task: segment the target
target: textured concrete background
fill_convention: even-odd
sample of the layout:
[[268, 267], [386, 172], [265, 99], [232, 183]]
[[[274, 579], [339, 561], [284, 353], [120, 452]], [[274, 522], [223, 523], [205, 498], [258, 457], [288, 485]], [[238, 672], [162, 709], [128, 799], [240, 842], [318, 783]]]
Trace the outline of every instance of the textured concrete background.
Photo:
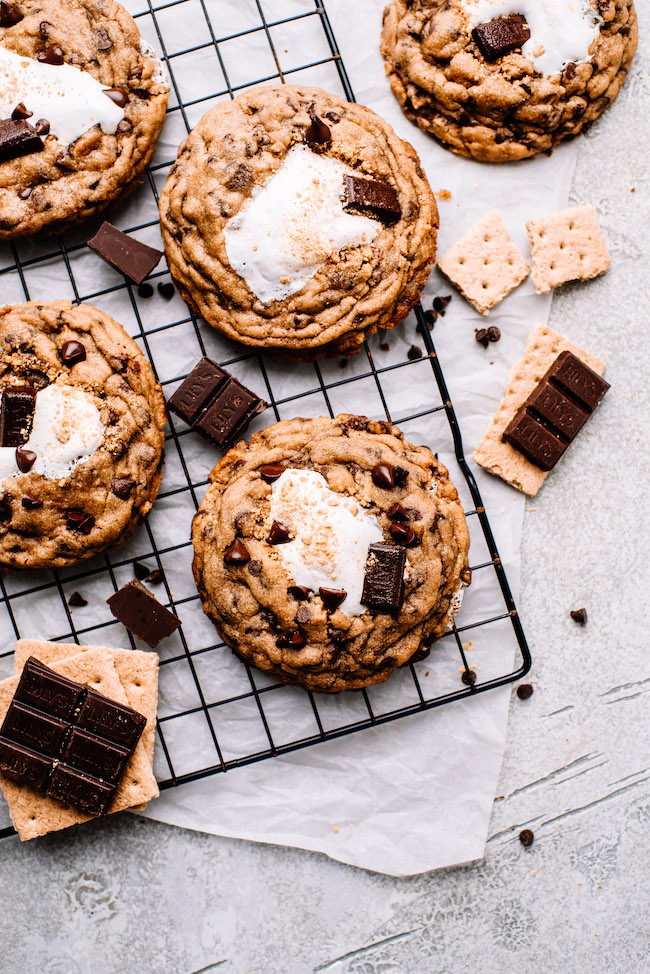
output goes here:
[[[85, 830], [23, 845], [13, 838], [0, 843], [0, 974], [186, 974], [216, 970], [221, 974], [462, 974], [586, 974], [645, 974], [649, 970], [650, 736], [647, 714], [650, 686], [646, 631], [648, 619], [648, 519], [645, 492], [648, 482], [648, 226], [648, 44], [644, 47], [618, 103], [582, 141], [572, 199], [596, 205], [612, 252], [613, 267], [603, 279], [557, 292], [549, 324], [605, 358], [612, 387], [607, 409], [594, 417], [590, 437], [579, 438], [559, 472], [528, 505], [524, 530], [521, 611], [534, 656], [534, 697], [523, 703], [513, 694], [507, 748], [484, 862], [403, 880], [373, 875], [305, 852], [206, 836], [132, 818], [105, 821]], [[568, 619], [568, 609], [585, 605], [590, 619], [584, 630]], [[535, 830], [535, 845], [525, 851], [515, 837], [524, 825]]]

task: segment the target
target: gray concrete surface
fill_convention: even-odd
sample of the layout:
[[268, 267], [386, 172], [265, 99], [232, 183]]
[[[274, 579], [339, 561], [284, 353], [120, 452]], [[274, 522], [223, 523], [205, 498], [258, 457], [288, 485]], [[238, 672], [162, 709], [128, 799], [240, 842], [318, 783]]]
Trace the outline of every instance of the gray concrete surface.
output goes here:
[[[648, 628], [648, 360], [648, 56], [647, 43], [617, 104], [582, 141], [572, 198], [597, 205], [614, 260], [607, 276], [589, 285], [563, 288], [555, 297], [550, 324], [605, 357], [614, 393], [588, 438], [573, 446], [580, 457], [528, 504], [524, 530], [521, 611], [534, 655], [534, 696], [525, 703], [513, 695], [507, 746], [484, 862], [407, 879], [387, 878], [337, 864], [319, 855], [195, 834], [133, 818], [102, 822], [89, 829], [23, 845], [12, 839], [0, 844], [0, 974], [185, 974], [216, 970], [223, 974], [477, 974], [645, 974], [650, 968], [650, 896], [648, 892], [650, 840], [650, 768]], [[586, 605], [590, 620], [584, 630], [568, 619], [568, 609]], [[535, 845], [524, 851], [515, 836], [524, 824], [535, 830]]]

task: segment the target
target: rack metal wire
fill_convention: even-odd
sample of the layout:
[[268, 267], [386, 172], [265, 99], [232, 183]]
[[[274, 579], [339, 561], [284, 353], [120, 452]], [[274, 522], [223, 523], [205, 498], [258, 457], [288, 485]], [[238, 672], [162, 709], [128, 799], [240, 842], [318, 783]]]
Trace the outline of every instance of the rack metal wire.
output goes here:
[[[183, 627], [160, 648], [161, 703], [157, 724], [156, 775], [162, 790], [454, 702], [521, 679], [531, 667], [528, 646], [477, 484], [465, 459], [459, 425], [421, 306], [414, 313], [423, 356], [383, 355], [390, 347], [380, 335], [349, 363], [317, 362], [293, 368], [290, 381], [276, 361], [221, 339], [178, 299], [143, 298], [136, 288], [103, 267], [88, 270], [86, 241], [95, 230], [91, 225], [81, 232], [40, 242], [18, 241], [0, 249], [0, 293], [3, 303], [51, 297], [44, 284], [58, 274], [61, 295], [102, 307], [127, 326], [146, 353], [169, 396], [200, 355], [210, 355], [230, 370], [258, 368], [260, 390], [271, 406], [256, 425], [260, 427], [292, 415], [335, 415], [362, 399], [366, 414], [396, 422], [406, 431], [426, 425], [428, 444], [434, 444], [458, 486], [478, 560], [472, 567], [474, 583], [452, 627], [435, 646], [431, 658], [409, 664], [380, 686], [361, 691], [321, 696], [276, 683], [232, 655], [205, 619], [191, 577], [190, 520], [200, 502], [217, 454], [178, 420], [170, 418], [164, 485], [151, 515], [124, 548], [71, 569], [0, 576], [0, 632], [8, 648], [19, 637], [44, 638], [32, 621], [47, 613], [51, 623], [46, 638], [56, 641], [119, 646], [136, 641], [103, 608], [106, 598], [132, 576], [134, 559], [160, 570], [163, 581], [157, 596], [182, 618]], [[179, 142], [209, 106], [257, 84], [293, 82], [321, 86], [355, 100], [323, 0], [290, 0], [293, 13], [277, 20], [266, 14], [273, 0], [244, 0], [228, 7], [229, 23], [220, 19], [219, 0], [131, 0], [126, 4], [167, 65], [171, 82], [168, 127]], [[163, 143], [132, 203], [112, 217], [127, 232], [151, 239], [158, 233], [157, 206], [159, 191], [174, 160], [171, 143]], [[430, 370], [427, 399], [410, 412], [397, 415], [391, 405], [395, 383], [402, 384], [417, 370]], [[173, 28], [178, 16], [194, 24], [195, 45], [175, 50]], [[222, 82], [207, 94], [195, 88], [191, 78], [215, 76]], [[171, 375], [163, 348], [179, 349], [179, 362], [187, 367]], [[488, 630], [492, 630], [491, 650], [478, 661], [474, 651]], [[82, 587], [89, 607], [70, 609], [69, 597]], [[12, 648], [0, 654], [0, 667], [9, 673]], [[315, 53], [307, 62], [295, 55], [306, 46]], [[149, 278], [156, 284], [168, 279], [163, 269]], [[258, 61], [263, 65], [259, 77], [249, 77]], [[255, 57], [241, 58], [244, 49], [255, 49]], [[413, 317], [401, 329], [413, 329]]]

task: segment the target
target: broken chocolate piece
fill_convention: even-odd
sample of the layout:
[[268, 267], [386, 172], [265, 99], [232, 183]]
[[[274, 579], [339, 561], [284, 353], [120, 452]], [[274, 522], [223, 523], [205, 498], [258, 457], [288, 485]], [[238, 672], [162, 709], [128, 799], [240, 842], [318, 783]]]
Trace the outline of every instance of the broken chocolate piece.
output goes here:
[[107, 601], [113, 615], [134, 635], [146, 642], [150, 647], [155, 648], [162, 639], [172, 634], [181, 624], [180, 619], [158, 601], [139, 580], [133, 579], [114, 594]]
[[404, 546], [388, 542], [381, 542], [370, 545], [366, 566], [361, 604], [370, 608], [394, 613], [401, 609], [404, 597], [404, 570], [406, 562], [406, 550]]
[[127, 500], [136, 485], [136, 481], [128, 478], [119, 478], [111, 482], [111, 491], [120, 499]]
[[169, 409], [190, 425], [197, 420], [201, 413], [210, 403], [229, 378], [229, 374], [210, 359], [203, 357], [171, 397], [168, 403]]
[[472, 36], [485, 60], [491, 62], [500, 58], [514, 50], [523, 46], [530, 38], [530, 31], [524, 16], [516, 14], [496, 19], [477, 26], [472, 32]]
[[16, 447], [16, 463], [21, 473], [27, 473], [31, 469], [37, 458], [37, 454], [33, 451], [25, 449], [21, 447]]
[[82, 361], [86, 360], [86, 350], [81, 342], [74, 340], [64, 342], [60, 352], [60, 357], [63, 363], [68, 366], [72, 366]]
[[270, 464], [265, 464], [260, 467], [260, 474], [266, 482], [271, 483], [279, 479], [286, 469], [285, 465], [278, 463], [274, 463]]
[[224, 563], [228, 565], [239, 566], [247, 564], [251, 559], [249, 551], [240, 539], [236, 539], [232, 545], [228, 548], [224, 554]]
[[587, 614], [586, 609], [583, 607], [578, 609], [570, 611], [570, 616], [573, 620], [579, 624], [584, 626], [587, 621]]
[[23, 119], [0, 120], [0, 162], [12, 159], [42, 151], [44, 147], [42, 141], [33, 126], [27, 121]]
[[333, 612], [337, 610], [340, 605], [344, 602], [347, 597], [347, 592], [344, 590], [337, 590], [320, 587], [319, 590], [319, 594], [325, 608], [328, 612]]
[[23, 20], [24, 16], [16, 6], [4, 0], [0, 4], [0, 28], [10, 28]]
[[278, 521], [274, 521], [272, 525], [267, 539], [269, 544], [274, 545], [288, 543], [291, 539], [289, 529]]
[[311, 122], [305, 133], [305, 140], [310, 147], [318, 147], [331, 144], [332, 139], [330, 127], [322, 121], [318, 116], [312, 113], [310, 116]]
[[503, 440], [509, 443], [540, 469], [547, 472], [554, 467], [603, 397], [609, 388], [609, 384], [571, 352], [565, 350], [556, 359], [504, 431]]
[[392, 465], [385, 463], [380, 463], [375, 466], [372, 471], [372, 479], [375, 486], [387, 490], [392, 489], [395, 485], [395, 469]]
[[52, 45], [45, 50], [37, 54], [37, 59], [39, 62], [48, 64], [52, 66], [58, 66], [64, 64], [64, 53], [60, 46], [56, 45]]
[[296, 650], [302, 649], [306, 644], [306, 638], [302, 632], [297, 630], [290, 633], [284, 632], [279, 634], [276, 640], [278, 647]]
[[154, 249], [119, 230], [108, 222], [104, 222], [95, 236], [88, 242], [88, 246], [113, 267], [133, 283], [140, 284], [153, 270], [159, 262], [163, 255], [161, 251]]
[[367, 216], [376, 218], [385, 223], [393, 223], [401, 218], [401, 209], [397, 192], [392, 186], [379, 181], [345, 174], [343, 202], [344, 209], [358, 211]]
[[32, 386], [8, 386], [3, 391], [0, 406], [0, 447], [15, 447], [22, 446], [29, 439], [35, 410], [37, 390]]

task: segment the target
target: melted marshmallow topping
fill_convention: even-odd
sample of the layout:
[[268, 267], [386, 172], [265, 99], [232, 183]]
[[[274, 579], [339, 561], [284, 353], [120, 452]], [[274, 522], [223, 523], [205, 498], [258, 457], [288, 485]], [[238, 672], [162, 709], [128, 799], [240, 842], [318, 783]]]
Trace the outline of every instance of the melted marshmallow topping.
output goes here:
[[323, 476], [315, 471], [288, 468], [272, 486], [271, 509], [271, 521], [276, 520], [288, 527], [294, 537], [292, 541], [277, 546], [276, 550], [296, 585], [306, 586], [317, 593], [320, 587], [346, 590], [347, 596], [339, 609], [349, 615], [360, 615], [367, 610], [360, 604], [369, 545], [385, 540], [382, 530], [376, 518], [363, 510], [355, 499], [331, 490]]
[[468, 16], [470, 29], [494, 19], [515, 14], [524, 15], [532, 36], [522, 47], [522, 54], [531, 60], [538, 71], [548, 76], [558, 74], [571, 62], [582, 62], [590, 59], [590, 50], [599, 33], [601, 20], [587, 0], [462, 0], [462, 4]]
[[19, 55], [0, 46], [0, 118], [10, 118], [14, 109], [22, 102], [33, 115], [28, 121], [32, 124], [41, 119], [46, 119], [50, 124], [50, 132], [64, 145], [69, 145], [98, 123], [105, 133], [114, 134], [120, 121], [124, 118], [124, 112], [103, 92], [107, 89], [89, 73], [69, 64], [52, 65]]
[[[51, 385], [37, 393], [32, 430], [28, 441], [22, 448], [36, 453], [37, 458], [30, 472], [43, 474], [46, 478], [55, 480], [67, 477], [77, 465], [91, 457], [99, 448], [103, 440], [105, 428], [101, 420], [99, 411], [90, 397], [85, 391], [77, 387], [61, 385]], [[16, 464], [16, 447], [1, 447], [0, 452], [0, 480], [22, 475]]]
[[301, 145], [296, 145], [288, 153], [280, 169], [260, 188], [253, 191], [253, 198], [244, 209], [226, 223], [224, 231], [227, 256], [231, 266], [263, 304], [282, 299], [300, 291], [326, 261], [345, 247], [359, 246], [373, 241], [382, 228], [378, 221], [345, 211], [343, 207], [343, 176], [354, 172], [335, 158], [320, 155]]

